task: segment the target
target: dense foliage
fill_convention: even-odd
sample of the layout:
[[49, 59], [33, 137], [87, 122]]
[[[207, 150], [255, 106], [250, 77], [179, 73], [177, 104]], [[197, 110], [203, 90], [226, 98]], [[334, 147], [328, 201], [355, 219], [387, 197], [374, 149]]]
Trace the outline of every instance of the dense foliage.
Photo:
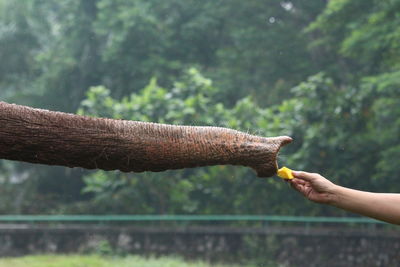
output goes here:
[[[365, 190], [400, 192], [396, 174], [400, 172], [400, 73], [400, 0], [267, 1], [109, 0], [49, 1], [32, 0], [22, 1], [0, 0], [0, 100], [89, 115], [176, 124], [223, 126], [265, 136], [290, 135], [296, 141], [282, 150], [280, 162], [294, 168], [318, 172], [340, 184]], [[117, 172], [88, 171], [2, 162], [0, 175], [1, 191], [0, 211], [10, 213], [162, 213], [340, 215], [341, 211], [306, 202], [279, 179], [258, 179], [250, 169], [230, 166], [220, 166], [159, 173], [129, 174]]]

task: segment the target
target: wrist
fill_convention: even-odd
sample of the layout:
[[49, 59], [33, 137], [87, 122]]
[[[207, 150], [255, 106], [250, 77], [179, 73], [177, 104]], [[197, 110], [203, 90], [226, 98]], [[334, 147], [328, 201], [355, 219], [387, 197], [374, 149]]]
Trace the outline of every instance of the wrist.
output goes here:
[[341, 197], [341, 196], [343, 192], [344, 188], [344, 187], [338, 185], [334, 185], [330, 191], [329, 197], [329, 201], [328, 204], [335, 206], [341, 205], [340, 204], [342, 198]]

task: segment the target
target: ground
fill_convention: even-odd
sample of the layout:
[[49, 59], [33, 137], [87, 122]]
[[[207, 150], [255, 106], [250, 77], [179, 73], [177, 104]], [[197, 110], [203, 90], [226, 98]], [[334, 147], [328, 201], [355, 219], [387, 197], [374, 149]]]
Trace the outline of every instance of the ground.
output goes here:
[[233, 265], [211, 264], [213, 265], [207, 263], [198, 261], [192, 262], [185, 261], [182, 259], [175, 257], [171, 257], [153, 258], [155, 257], [146, 258], [137, 256], [117, 257], [108, 257], [96, 255], [37, 255], [33, 256], [29, 256], [13, 258], [0, 258], [0, 267], [107, 267], [111, 266], [126, 267], [156, 267], [160, 266], [167, 267], [225, 267]]

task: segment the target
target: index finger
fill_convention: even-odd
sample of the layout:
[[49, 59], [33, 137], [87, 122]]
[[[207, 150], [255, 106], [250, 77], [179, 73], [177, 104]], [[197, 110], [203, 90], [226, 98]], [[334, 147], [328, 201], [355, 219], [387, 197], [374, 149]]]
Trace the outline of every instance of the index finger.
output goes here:
[[317, 174], [313, 173], [306, 172], [302, 171], [292, 171], [293, 176], [296, 178], [302, 179], [309, 182], [313, 181], [317, 178]]

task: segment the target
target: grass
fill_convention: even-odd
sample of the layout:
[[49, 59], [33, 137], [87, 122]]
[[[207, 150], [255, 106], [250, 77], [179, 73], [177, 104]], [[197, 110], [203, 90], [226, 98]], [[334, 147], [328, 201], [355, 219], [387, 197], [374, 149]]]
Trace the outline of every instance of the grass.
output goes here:
[[176, 257], [147, 258], [138, 256], [116, 257], [107, 257], [96, 255], [35, 255], [31, 256], [28, 256], [12, 258], [0, 258], [0, 267], [108, 267], [112, 266], [125, 267], [156, 267], [160, 266], [167, 267], [224, 267], [231, 266], [233, 265], [210, 264], [198, 261], [194, 262], [188, 262]]

